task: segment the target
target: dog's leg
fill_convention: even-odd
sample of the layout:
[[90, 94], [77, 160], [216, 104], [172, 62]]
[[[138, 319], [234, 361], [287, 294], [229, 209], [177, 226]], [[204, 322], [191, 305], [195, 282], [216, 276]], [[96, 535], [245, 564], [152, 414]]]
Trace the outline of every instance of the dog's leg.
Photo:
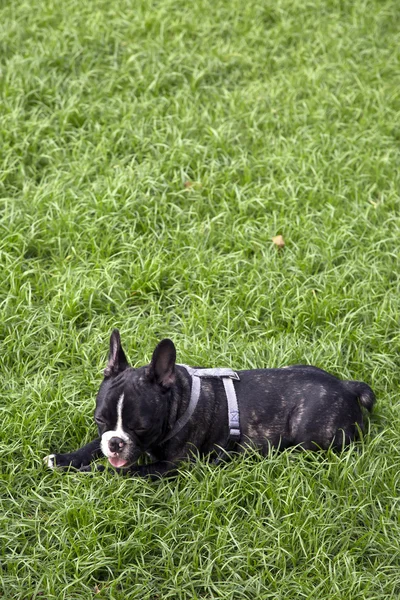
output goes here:
[[60, 467], [62, 468], [66, 468], [70, 467], [78, 469], [89, 465], [95, 459], [103, 456], [100, 446], [101, 439], [98, 438], [76, 451], [71, 453], [59, 454], [51, 454], [44, 459], [45, 464], [50, 468]]
[[166, 461], [161, 461], [146, 465], [132, 465], [131, 467], [123, 468], [106, 467], [100, 464], [90, 465], [86, 465], [79, 468], [79, 472], [90, 473], [101, 472], [107, 469], [110, 473], [126, 476], [149, 478], [151, 480], [157, 480], [162, 477], [174, 477], [177, 473], [177, 465], [178, 464]]
[[151, 463], [147, 465], [133, 465], [125, 470], [121, 469], [118, 471], [125, 471], [124, 475], [125, 474], [131, 476], [148, 478], [152, 480], [156, 480], [162, 477], [173, 477], [177, 475], [178, 469], [178, 462], [162, 461], [156, 461], [158, 462]]

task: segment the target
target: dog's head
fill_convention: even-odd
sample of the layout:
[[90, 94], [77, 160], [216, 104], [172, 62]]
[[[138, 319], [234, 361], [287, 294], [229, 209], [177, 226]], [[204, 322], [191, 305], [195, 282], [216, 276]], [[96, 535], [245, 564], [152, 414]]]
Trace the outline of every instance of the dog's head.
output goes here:
[[167, 428], [170, 405], [171, 390], [175, 380], [175, 367], [176, 353], [174, 343], [168, 339], [162, 340], [155, 349], [150, 364], [140, 368], [130, 368], [122, 347], [119, 331], [114, 329], [111, 336], [108, 364], [104, 372], [104, 379], [97, 394], [95, 417], [101, 439], [101, 449], [113, 467], [127, 467], [137, 461], [141, 454], [150, 450], [152, 446], [161, 441]]

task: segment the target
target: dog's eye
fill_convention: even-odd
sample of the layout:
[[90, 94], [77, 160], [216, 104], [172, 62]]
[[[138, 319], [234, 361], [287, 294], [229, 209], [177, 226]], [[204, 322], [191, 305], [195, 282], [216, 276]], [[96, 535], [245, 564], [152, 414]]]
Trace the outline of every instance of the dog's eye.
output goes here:
[[136, 427], [135, 432], [138, 436], [144, 435], [147, 431], [147, 429], [143, 428], [137, 428]]

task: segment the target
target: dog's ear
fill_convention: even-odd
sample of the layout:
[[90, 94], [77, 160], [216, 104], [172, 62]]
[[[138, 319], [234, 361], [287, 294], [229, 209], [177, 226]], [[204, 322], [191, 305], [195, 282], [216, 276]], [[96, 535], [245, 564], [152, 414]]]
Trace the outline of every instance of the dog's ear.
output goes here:
[[121, 342], [120, 334], [118, 329], [114, 329], [111, 335], [110, 340], [110, 347], [107, 367], [104, 371], [104, 376], [108, 377], [112, 375], [115, 375], [125, 370], [129, 365], [122, 347]]
[[148, 377], [164, 387], [168, 388], [175, 382], [175, 372], [176, 350], [173, 342], [169, 339], [163, 339], [157, 346], [154, 351], [151, 362], [148, 368]]

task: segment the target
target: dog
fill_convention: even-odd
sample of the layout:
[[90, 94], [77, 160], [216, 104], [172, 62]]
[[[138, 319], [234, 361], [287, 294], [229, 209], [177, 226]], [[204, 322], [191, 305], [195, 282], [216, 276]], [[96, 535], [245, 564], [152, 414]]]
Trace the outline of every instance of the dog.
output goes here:
[[[92, 471], [92, 461], [104, 456], [118, 473], [154, 478], [173, 473], [181, 462], [192, 458], [194, 452], [201, 456], [215, 455], [217, 460], [228, 457], [231, 451], [240, 452], [251, 446], [266, 456], [272, 447], [282, 449], [295, 446], [307, 450], [342, 449], [358, 437], [363, 428], [363, 408], [371, 411], [376, 398], [371, 388], [364, 382], [341, 380], [318, 367], [301, 365], [269, 369], [242, 370], [235, 373], [229, 369], [197, 369], [176, 363], [176, 349], [171, 339], [163, 339], [156, 347], [149, 365], [138, 368], [130, 367], [121, 344], [120, 332], [116, 328], [111, 335], [108, 362], [97, 397], [94, 416], [99, 435], [94, 441], [74, 452], [65, 454], [52, 454], [44, 459], [49, 467], [73, 468], [82, 471]], [[104, 470], [104, 466], [96, 464], [95, 469]], [[147, 464], [143, 464], [143, 456], [147, 456]]]

